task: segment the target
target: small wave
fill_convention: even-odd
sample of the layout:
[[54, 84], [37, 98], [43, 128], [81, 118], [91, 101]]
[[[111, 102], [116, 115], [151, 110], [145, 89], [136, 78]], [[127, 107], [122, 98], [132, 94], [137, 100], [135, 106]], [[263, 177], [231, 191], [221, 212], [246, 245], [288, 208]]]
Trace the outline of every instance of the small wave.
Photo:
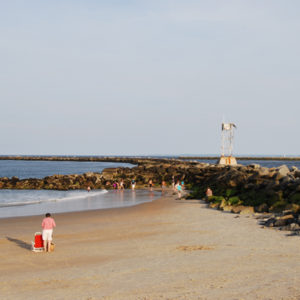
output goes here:
[[0, 208], [3, 207], [19, 206], [24, 206], [28, 205], [37, 204], [44, 202], [45, 201], [38, 200], [40, 201], [36, 201], [20, 202], [16, 202], [4, 203], [0, 203]]
[[[70, 200], [83, 199], [89, 197], [95, 197], [104, 194], [108, 192], [107, 190], [102, 190], [100, 191], [92, 191], [88, 193], [86, 192], [82, 192], [78, 193], [74, 192], [69, 192], [73, 194], [54, 198], [42, 199], [26, 201], [18, 201], [12, 202], [0, 203], [0, 208], [7, 207], [20, 206], [24, 206], [37, 204], [53, 202], [72, 201]], [[19, 197], [21, 196], [20, 194]]]
[[75, 195], [70, 195], [70, 196], [57, 199], [48, 199], [50, 200], [46, 202], [50, 202], [65, 201], [66, 201], [78, 199], [81, 199], [89, 197], [94, 197], [99, 195], [104, 194], [108, 192], [107, 190], [102, 190], [100, 191], [95, 191], [87, 192], [83, 192], [78, 195], [74, 194]]

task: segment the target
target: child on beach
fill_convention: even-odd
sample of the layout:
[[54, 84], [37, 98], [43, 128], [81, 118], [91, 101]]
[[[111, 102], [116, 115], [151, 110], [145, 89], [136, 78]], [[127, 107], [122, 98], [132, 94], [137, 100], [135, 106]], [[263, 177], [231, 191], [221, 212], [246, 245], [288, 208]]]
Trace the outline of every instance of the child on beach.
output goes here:
[[178, 181], [176, 185], [177, 193], [178, 193], [178, 197], [181, 198], [182, 188], [182, 186], [180, 182]]
[[184, 188], [184, 181], [182, 179], [181, 184], [183, 190]]
[[122, 190], [124, 190], [125, 186], [124, 188], [124, 183], [123, 178], [120, 183], [119, 188]]
[[152, 191], [153, 183], [152, 179], [149, 180], [149, 185], [150, 191]]
[[56, 225], [54, 219], [52, 218], [50, 213], [46, 213], [45, 217], [42, 222], [42, 229], [43, 227], [42, 237], [44, 244], [44, 251], [47, 252], [51, 252], [50, 246], [51, 246], [52, 237], [53, 229]]

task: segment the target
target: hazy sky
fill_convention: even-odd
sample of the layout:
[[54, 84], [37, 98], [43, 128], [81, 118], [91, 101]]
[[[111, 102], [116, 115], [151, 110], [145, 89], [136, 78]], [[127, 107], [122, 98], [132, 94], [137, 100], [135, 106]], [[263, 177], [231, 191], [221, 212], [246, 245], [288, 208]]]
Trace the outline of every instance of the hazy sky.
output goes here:
[[262, 0], [234, 1], [226, 0], [136, 1], [66, 0], [36, 1], [0, 0], [0, 125], [1, 131], [0, 154], [138, 155], [169, 154], [220, 154], [222, 120], [237, 123], [234, 154], [257, 154], [300, 155], [300, 96], [300, 0]]

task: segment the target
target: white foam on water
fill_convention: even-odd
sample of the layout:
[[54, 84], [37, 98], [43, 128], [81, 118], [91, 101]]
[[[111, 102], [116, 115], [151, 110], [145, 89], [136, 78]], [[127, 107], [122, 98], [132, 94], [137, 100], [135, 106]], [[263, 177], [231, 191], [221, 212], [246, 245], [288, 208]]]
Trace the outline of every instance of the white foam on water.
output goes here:
[[160, 192], [150, 192], [146, 190], [139, 190], [135, 191], [127, 190], [122, 191], [114, 190], [95, 190], [88, 192], [83, 190], [69, 191], [43, 190], [0, 190], [0, 218], [37, 215], [44, 215], [46, 212], [55, 213], [81, 211], [98, 209], [102, 209], [131, 206], [152, 201], [160, 196]]
[[37, 204], [51, 202], [68, 201], [78, 199], [83, 199], [89, 197], [96, 197], [103, 194], [107, 193], [107, 190], [100, 190], [88, 192], [86, 191], [67, 191], [45, 190], [0, 190], [0, 207], [21, 206]]

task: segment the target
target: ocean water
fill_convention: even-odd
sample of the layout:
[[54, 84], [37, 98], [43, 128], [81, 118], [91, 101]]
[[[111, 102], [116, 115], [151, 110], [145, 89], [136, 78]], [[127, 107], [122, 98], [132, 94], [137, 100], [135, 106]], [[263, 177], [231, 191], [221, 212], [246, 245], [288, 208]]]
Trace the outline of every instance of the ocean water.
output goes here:
[[44, 178], [44, 177], [56, 174], [68, 175], [71, 174], [82, 174], [88, 172], [101, 172], [104, 168], [125, 167], [133, 167], [134, 165], [126, 163], [102, 162], [89, 162], [67, 161], [36, 161], [14, 160], [0, 160], [0, 177], [10, 177], [15, 176], [20, 179], [29, 178]]
[[94, 190], [90, 192], [81, 190], [71, 191], [39, 190], [0, 190], [0, 218], [21, 216], [42, 215], [48, 212], [55, 213], [81, 211], [112, 208], [132, 206], [147, 202], [150, 202], [158, 198], [161, 194], [160, 192], [144, 190], [135, 190], [137, 191], [127, 190], [122, 191], [116, 190]]

